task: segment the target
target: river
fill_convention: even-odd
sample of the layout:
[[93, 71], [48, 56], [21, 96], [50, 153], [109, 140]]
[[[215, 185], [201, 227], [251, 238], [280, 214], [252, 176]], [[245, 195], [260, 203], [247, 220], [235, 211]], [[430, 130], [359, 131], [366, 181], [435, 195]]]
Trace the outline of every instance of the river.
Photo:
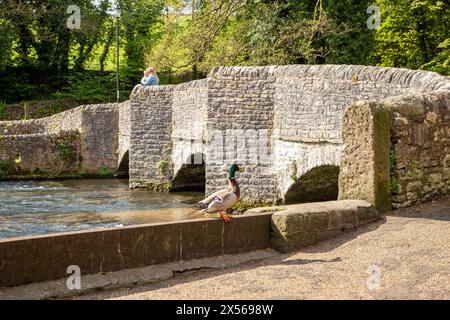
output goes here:
[[128, 180], [81, 180], [40, 181], [0, 182], [0, 239], [63, 232], [125, 226], [131, 225], [192, 219], [206, 216], [198, 213], [195, 203], [202, 199], [203, 193], [182, 193], [172, 194], [128, 189]]

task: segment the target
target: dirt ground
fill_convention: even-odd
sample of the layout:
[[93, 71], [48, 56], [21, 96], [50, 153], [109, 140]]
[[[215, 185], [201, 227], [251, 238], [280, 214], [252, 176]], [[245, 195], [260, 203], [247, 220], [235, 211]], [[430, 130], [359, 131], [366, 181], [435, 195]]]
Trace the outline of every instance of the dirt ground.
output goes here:
[[262, 260], [220, 270], [203, 270], [178, 274], [171, 279], [159, 283], [85, 295], [75, 299], [279, 299], [450, 299], [450, 197], [439, 201], [396, 211], [378, 223], [372, 224], [342, 236], [290, 254], [281, 254]]

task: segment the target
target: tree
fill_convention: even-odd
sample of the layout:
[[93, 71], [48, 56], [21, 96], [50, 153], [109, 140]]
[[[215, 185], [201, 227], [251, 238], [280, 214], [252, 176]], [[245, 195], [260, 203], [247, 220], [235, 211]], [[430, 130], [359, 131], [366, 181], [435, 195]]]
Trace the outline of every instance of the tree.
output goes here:
[[162, 36], [158, 42], [152, 49], [148, 55], [147, 60], [149, 64], [156, 65], [168, 73], [174, 72], [180, 74], [187, 72], [191, 72], [194, 79], [206, 73], [207, 71], [203, 64], [206, 58], [214, 46], [215, 42], [229, 25], [234, 18], [245, 6], [245, 2], [241, 0], [193, 1], [180, 1], [175, 0], [166, 2], [166, 13], [162, 30]]
[[382, 22], [381, 26], [376, 33], [376, 48], [375, 55], [380, 61], [381, 65], [392, 67], [404, 67], [412, 69], [427, 69], [439, 71], [449, 74], [450, 20], [450, 2], [447, 0], [443, 1], [427, 0], [378, 0], [382, 15]]

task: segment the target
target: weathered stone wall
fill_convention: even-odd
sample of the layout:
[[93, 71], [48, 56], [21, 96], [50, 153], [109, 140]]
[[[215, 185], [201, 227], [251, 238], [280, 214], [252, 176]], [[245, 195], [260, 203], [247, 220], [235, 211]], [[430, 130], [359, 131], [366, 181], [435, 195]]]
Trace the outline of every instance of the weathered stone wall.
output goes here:
[[97, 105], [85, 106], [82, 113], [82, 127], [81, 131], [82, 147], [82, 169], [90, 173], [94, 173], [101, 168], [110, 170], [113, 174], [117, 169], [119, 144], [118, 143], [119, 126], [118, 109], [116, 104], [107, 104], [100, 107]]
[[88, 174], [96, 174], [99, 169], [108, 169], [113, 173], [117, 170], [118, 126], [118, 113], [116, 104], [83, 106], [46, 118], [24, 121], [10, 121], [0, 122], [0, 161], [8, 164], [8, 176], [12, 177], [17, 176], [24, 178], [31, 177], [45, 177], [68, 176]]
[[347, 111], [344, 118], [343, 131], [343, 140], [345, 147], [341, 160], [341, 168], [339, 178], [339, 200], [352, 199], [361, 199], [375, 205], [380, 212], [385, 212], [391, 210], [390, 173], [389, 157], [390, 149], [390, 114], [380, 103], [360, 101], [353, 104]]
[[20, 135], [46, 133], [56, 133], [63, 131], [79, 130], [82, 125], [82, 111], [86, 107], [82, 106], [45, 118], [28, 120], [24, 121], [0, 121], [0, 135]]
[[340, 188], [340, 199], [363, 199], [375, 204], [380, 211], [391, 210], [391, 202], [394, 209], [435, 199], [450, 192], [450, 90], [439, 90], [430, 93], [422, 94], [409, 94], [385, 99], [378, 103], [370, 102], [361, 102], [353, 104], [346, 112], [343, 131], [345, 148], [341, 162]]
[[158, 86], [145, 88], [138, 85], [133, 91], [131, 96], [130, 117], [131, 124], [130, 139], [130, 188], [145, 187], [157, 189], [163, 189], [170, 181], [172, 177], [171, 161], [172, 153], [172, 106], [174, 86]]
[[393, 204], [394, 208], [404, 207], [431, 200], [450, 193], [450, 90], [448, 91], [439, 91], [424, 95], [410, 95], [393, 98], [383, 101], [384, 107], [391, 111], [392, 117], [391, 139], [392, 147], [391, 159], [392, 171], [391, 184], [393, 195]]
[[[276, 191], [275, 178], [273, 170], [273, 152], [270, 140], [273, 128], [274, 108], [275, 78], [273, 74], [274, 67], [224, 67], [214, 69], [208, 77], [208, 117], [207, 121], [208, 141], [206, 145], [207, 164], [206, 169], [206, 192], [210, 193], [223, 188], [227, 183], [227, 174], [224, 166], [236, 161], [240, 166], [242, 171], [238, 175], [244, 201], [276, 201]], [[267, 138], [267, 145], [258, 145], [256, 138]]]
[[[278, 198], [283, 198], [286, 193], [294, 182], [293, 174], [299, 179], [303, 175], [315, 167], [323, 165], [335, 165], [339, 166], [344, 145], [342, 139], [342, 127], [345, 110], [355, 101], [360, 100], [379, 101], [387, 97], [410, 92], [426, 92], [441, 89], [445, 86], [442, 76], [434, 73], [402, 69], [384, 68], [365, 66], [329, 65], [312, 66], [299, 65], [277, 67], [274, 72], [276, 76], [274, 135], [275, 174], [277, 178]], [[365, 140], [357, 138], [361, 143]]]
[[[81, 167], [81, 137], [79, 131], [65, 131], [60, 133], [47, 133], [5, 136], [0, 136], [0, 161], [4, 162], [8, 164], [7, 175], [5, 178], [18, 176], [34, 177], [45, 176], [52, 177], [58, 175], [70, 174], [78, 171]], [[61, 153], [61, 145], [64, 144], [71, 152], [70, 156], [67, 160]]]
[[[130, 118], [131, 122], [130, 149], [130, 184], [131, 188], [142, 187], [166, 190], [170, 188], [171, 182], [186, 161], [195, 153], [205, 154], [204, 146], [206, 126], [207, 80], [200, 80], [176, 86], [143, 87], [137, 86], [131, 95]], [[196, 161], [202, 162], [202, 157]]]

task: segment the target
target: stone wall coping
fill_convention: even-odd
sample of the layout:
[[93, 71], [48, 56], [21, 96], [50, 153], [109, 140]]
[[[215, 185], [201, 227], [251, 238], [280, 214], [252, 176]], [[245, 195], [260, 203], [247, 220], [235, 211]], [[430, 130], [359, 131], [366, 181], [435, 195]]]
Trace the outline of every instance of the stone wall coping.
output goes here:
[[206, 79], [201, 79], [175, 85], [165, 85], [144, 87], [138, 84], [132, 91], [131, 98], [146, 92], [171, 92], [187, 90], [194, 88], [207, 88], [207, 84], [210, 79], [214, 79], [218, 76], [247, 77], [265, 77], [272, 76], [276, 78], [291, 77], [336, 80], [352, 81], [356, 83], [365, 82], [372, 82], [389, 83], [395, 85], [406, 87], [412, 87], [424, 91], [437, 91], [439, 90], [450, 91], [450, 78], [431, 71], [413, 70], [402, 68], [395, 68], [359, 65], [286, 65], [280, 66], [272, 65], [270, 66], [226, 66], [216, 67], [211, 70]]
[[450, 78], [434, 72], [419, 70], [413, 70], [402, 68], [393, 68], [372, 66], [354, 65], [287, 65], [283, 66], [271, 66], [257, 67], [245, 66], [217, 67], [212, 70], [208, 77], [214, 78], [216, 76], [259, 76], [263, 75], [281, 77], [293, 77], [351, 81], [360, 82], [375, 82], [390, 83], [407, 87], [413, 87], [425, 91], [446, 90], [450, 90]]
[[362, 200], [340, 200], [338, 201], [333, 201], [321, 202], [298, 204], [280, 206], [264, 208], [257, 208], [249, 210], [247, 214], [254, 214], [271, 213], [275, 216], [284, 215], [298, 215], [311, 214], [335, 211], [346, 211], [357, 210], [360, 208], [369, 208], [373, 206], [367, 202]]
[[42, 118], [25, 120], [1, 121], [0, 120], [0, 125], [24, 125], [28, 124], [31, 125], [35, 124], [38, 125], [43, 124], [43, 125], [53, 121], [54, 120], [59, 120], [60, 118], [64, 118], [72, 116], [73, 114], [80, 113], [83, 111], [101, 111], [106, 109], [108, 111], [117, 107], [117, 103], [108, 103], [106, 104], [102, 104], [82, 105], [78, 107], [68, 110], [62, 112], [51, 116]]
[[290, 252], [306, 246], [312, 245], [320, 241], [335, 237], [344, 231], [354, 229], [362, 225], [374, 222], [380, 219], [380, 215], [374, 206], [365, 201], [359, 200], [342, 200], [340, 201], [334, 201], [291, 205], [279, 207], [279, 211], [274, 213], [271, 218], [272, 233], [271, 242], [274, 249], [283, 252]]
[[420, 94], [416, 93], [405, 94], [386, 98], [380, 101], [380, 103], [383, 107], [387, 108], [393, 112], [396, 112], [402, 115], [410, 116], [412, 118], [419, 117], [424, 115], [428, 112], [426, 106], [432, 103], [434, 104], [439, 101], [442, 101], [445, 106], [445, 99], [447, 102], [447, 106], [450, 106], [450, 91], [439, 90], [427, 93]]
[[139, 84], [135, 86], [131, 94], [131, 100], [138, 95], [145, 93], [158, 92], [174, 92], [183, 91], [191, 89], [207, 89], [207, 85], [208, 79], [199, 79], [201, 80], [196, 80], [188, 82], [172, 85], [144, 86]]
[[432, 92], [420, 93], [409, 93], [388, 97], [380, 101], [370, 100], [357, 100], [352, 103], [352, 107], [362, 107], [369, 103], [387, 109], [392, 112], [420, 121], [427, 112], [427, 105], [434, 104], [440, 101], [444, 105], [450, 105], [450, 90], [437, 90]]
[[61, 136], [62, 133], [79, 133], [79, 131], [77, 130], [66, 130], [62, 132], [50, 132], [44, 133], [46, 132], [40, 133], [27, 134], [7, 135], [0, 135], [0, 140], [1, 138], [18, 139], [22, 139], [36, 138], [40, 137], [43, 138], [48, 137], [46, 138], [53, 137], [57, 137]]

